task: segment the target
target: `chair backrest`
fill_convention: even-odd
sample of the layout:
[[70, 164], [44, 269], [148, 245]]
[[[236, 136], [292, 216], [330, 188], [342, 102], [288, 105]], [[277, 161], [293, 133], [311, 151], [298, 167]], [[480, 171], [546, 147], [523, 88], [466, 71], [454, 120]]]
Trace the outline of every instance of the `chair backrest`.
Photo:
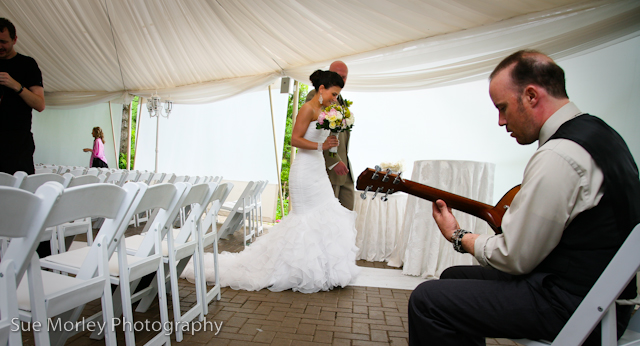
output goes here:
[[140, 172], [134, 170], [128, 171], [125, 170], [124, 173], [122, 182], [130, 182], [128, 181], [136, 182], [140, 173]]
[[153, 172], [141, 172], [137, 178], [137, 181], [140, 182], [144, 183], [148, 185], [151, 183], [151, 180], [154, 175]]
[[35, 167], [35, 172], [36, 174], [43, 173], [57, 173], [58, 169], [57, 168], [47, 167]]
[[76, 169], [71, 170], [67, 173], [69, 173], [74, 176], [80, 176], [85, 174], [86, 170], [86, 168], [78, 168]]
[[[215, 191], [217, 187], [217, 183], [207, 183], [205, 184], [199, 184], [193, 186], [183, 201], [181, 207], [191, 205], [192, 208], [186, 221], [185, 220], [185, 225], [193, 224], [198, 227], [203, 215], [206, 211], [206, 207], [212, 200]], [[191, 234], [191, 229], [183, 226], [181, 231], [175, 239], [175, 242], [179, 244], [187, 241]]]
[[85, 173], [83, 174], [88, 175], [94, 175], [96, 176], [100, 174], [101, 172], [98, 168], [94, 167], [87, 169]]
[[165, 173], [153, 173], [152, 171], [152, 175], [149, 180], [149, 184], [154, 184], [167, 183], [168, 181], [166, 182], [164, 181]]
[[9, 173], [0, 172], [0, 186], [14, 187], [18, 188], [21, 183], [23, 176], [19, 175], [19, 176], [8, 174]]
[[116, 172], [112, 172], [108, 175], [107, 176], [107, 180], [106, 178], [105, 183], [111, 184], [120, 185], [121, 182], [123, 177], [124, 173], [120, 171]]
[[[145, 238], [136, 252], [136, 256], [140, 256], [144, 257], [148, 256], [154, 252], [155, 244], [154, 234], [150, 231], [152, 227], [158, 227], [161, 231], [161, 237], [164, 237], [173, 228], [173, 222], [178, 214], [181, 207], [187, 195], [192, 187], [190, 183], [182, 183], [168, 184], [170, 183], [154, 185], [148, 188], [150, 189], [154, 187], [167, 185], [174, 186], [176, 192], [169, 204], [164, 207], [156, 207], [146, 224], [143, 233], [146, 233]], [[140, 204], [137, 212], [154, 209], [146, 201]]]
[[59, 183], [66, 187], [73, 176], [73, 175], [66, 173], [62, 176], [54, 173], [44, 173], [38, 174], [29, 175], [23, 178], [21, 183], [20, 188], [31, 192], [35, 192], [40, 186], [49, 181], [54, 181]]
[[209, 228], [215, 223], [215, 219], [222, 205], [223, 204], [233, 188], [233, 183], [227, 182], [218, 185], [212, 197], [210, 209], [208, 210], [207, 215], [202, 222], [202, 230], [203, 234], [207, 232]]
[[82, 175], [80, 176], [76, 176], [72, 177], [68, 185], [67, 186], [68, 188], [82, 185], [98, 183], [103, 182], [98, 176], [92, 175]]
[[162, 178], [162, 182], [175, 183], [175, 181], [176, 175], [173, 173], [165, 173]]
[[77, 276], [81, 278], [91, 278], [96, 274], [101, 251], [100, 244], [109, 244], [108, 253], [110, 258], [120, 241], [115, 236], [124, 232], [118, 232], [128, 226], [128, 221], [132, 216], [146, 189], [146, 185], [137, 183], [128, 183], [121, 187], [111, 184], [89, 184], [66, 189], [52, 209], [45, 223], [45, 227], [53, 227], [68, 222], [89, 217], [102, 217], [104, 221], [93, 243], [85, 260], [82, 264]]
[[187, 182], [189, 181], [189, 177], [187, 176], [176, 176], [174, 180], [172, 181], [173, 183], [182, 182]]
[[[555, 346], [568, 345], [582, 345], [586, 339], [602, 319], [602, 337], [610, 339], [602, 341], [602, 345], [617, 345], [616, 336], [615, 309], [613, 304], [631, 280], [635, 278], [636, 274], [640, 268], [640, 251], [637, 250], [640, 243], [640, 223], [634, 228], [608, 265], [560, 332], [551, 344]], [[640, 345], [640, 330], [633, 330], [637, 336], [636, 340]], [[517, 342], [527, 344], [537, 344], [526, 340], [516, 340]], [[605, 323], [604, 318], [608, 318], [611, 323]], [[638, 328], [635, 324], [632, 328]]]
[[35, 193], [20, 189], [7, 187], [0, 187], [0, 230], [0, 236], [7, 237], [12, 239], [1, 263], [5, 263], [5, 259], [10, 259], [14, 262], [16, 278], [21, 279], [24, 273], [45, 229], [46, 221], [54, 205], [63, 192], [63, 186], [56, 182], [47, 182], [38, 188]]
[[255, 188], [254, 195], [256, 202], [260, 202], [261, 200], [261, 196], [265, 189], [268, 183], [268, 180], [263, 180], [265, 181], [260, 181], [258, 186]]
[[[635, 276], [640, 267], [640, 252], [637, 247], [640, 242], [640, 224], [635, 226], [632, 231], [616, 254], [562, 330], [554, 341], [553, 345], [561, 345], [582, 344], [604, 316], [607, 307], [613, 304], [628, 284]], [[616, 326], [613, 322], [613, 331], [608, 333], [603, 331], [603, 335], [610, 334], [616, 336]], [[615, 308], [613, 314], [615, 320]], [[602, 323], [604, 329], [606, 324]]]

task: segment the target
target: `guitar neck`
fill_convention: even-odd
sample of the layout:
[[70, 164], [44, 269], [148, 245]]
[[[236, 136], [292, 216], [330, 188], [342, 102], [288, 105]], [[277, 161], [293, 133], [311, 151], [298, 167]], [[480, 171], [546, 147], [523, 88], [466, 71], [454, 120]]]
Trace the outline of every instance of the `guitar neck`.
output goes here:
[[393, 193], [398, 191], [402, 191], [417, 197], [434, 202], [439, 199], [445, 201], [448, 207], [459, 210], [477, 217], [487, 222], [492, 229], [497, 233], [502, 233], [501, 228], [502, 218], [504, 214], [509, 207], [511, 202], [520, 189], [520, 185], [513, 188], [505, 194], [495, 207], [493, 206], [422, 184], [408, 180], [401, 179], [399, 175], [388, 172], [377, 171], [367, 167], [360, 175], [357, 180], [357, 190], [374, 191], [382, 193]]
[[448, 207], [459, 210], [485, 220], [494, 228], [495, 222], [495, 217], [492, 212], [494, 206], [483, 203], [448, 192], [411, 181], [405, 180], [403, 190], [411, 195], [434, 202], [439, 199], [445, 201]]

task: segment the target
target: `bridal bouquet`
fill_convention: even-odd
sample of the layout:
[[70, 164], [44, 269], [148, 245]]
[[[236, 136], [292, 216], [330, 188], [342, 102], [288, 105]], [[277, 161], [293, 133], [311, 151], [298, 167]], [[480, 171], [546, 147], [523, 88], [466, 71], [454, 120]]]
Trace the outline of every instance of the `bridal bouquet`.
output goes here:
[[[343, 106], [335, 103], [324, 108], [321, 112], [318, 118], [316, 127], [317, 129], [330, 130], [332, 136], [337, 136], [339, 132], [346, 131], [350, 131], [354, 124], [354, 117], [349, 108], [353, 101], [344, 100], [345, 105]], [[330, 150], [331, 153], [337, 153], [337, 147], [332, 147]]]

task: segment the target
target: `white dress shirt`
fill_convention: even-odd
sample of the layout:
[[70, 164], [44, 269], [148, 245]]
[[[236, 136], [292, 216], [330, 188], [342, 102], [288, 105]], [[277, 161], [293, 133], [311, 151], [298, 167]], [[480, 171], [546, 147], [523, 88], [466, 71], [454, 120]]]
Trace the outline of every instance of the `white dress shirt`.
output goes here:
[[586, 150], [576, 143], [566, 139], [549, 139], [563, 123], [582, 114], [571, 101], [553, 114], [542, 126], [539, 136], [539, 146], [526, 166], [521, 187], [504, 216], [502, 222], [503, 233], [499, 235], [479, 235], [475, 242], [475, 257], [482, 266], [491, 266], [502, 271], [515, 275], [529, 273], [557, 246], [565, 229], [578, 214], [597, 205], [603, 195], [603, 173]]

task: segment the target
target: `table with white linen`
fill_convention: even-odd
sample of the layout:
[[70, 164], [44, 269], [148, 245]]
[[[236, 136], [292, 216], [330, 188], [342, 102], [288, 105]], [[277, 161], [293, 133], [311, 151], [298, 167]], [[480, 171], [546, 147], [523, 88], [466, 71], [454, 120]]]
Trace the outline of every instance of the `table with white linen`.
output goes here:
[[401, 192], [388, 195], [387, 202], [380, 200], [384, 193], [380, 193], [373, 199], [374, 192], [367, 192], [367, 199], [362, 200], [361, 195], [362, 191], [356, 191], [355, 211], [357, 212], [356, 227], [357, 230], [356, 245], [359, 249], [356, 259], [363, 259], [369, 261], [384, 261], [392, 252], [396, 245], [397, 237], [402, 228], [404, 213], [408, 195]]
[[[472, 255], [459, 253], [454, 250], [451, 243], [443, 237], [432, 216], [432, 202], [409, 195], [407, 202], [403, 227], [397, 238], [396, 247], [388, 259], [388, 265], [398, 267], [403, 266], [403, 274], [428, 278], [438, 277], [446, 268], [456, 265], [467, 265], [478, 264]], [[482, 162], [437, 160], [422, 160], [414, 162], [411, 180], [423, 184], [488, 204], [492, 204], [494, 181], [495, 164]], [[457, 210], [452, 211], [462, 228], [481, 234], [494, 233], [485, 221]]]

